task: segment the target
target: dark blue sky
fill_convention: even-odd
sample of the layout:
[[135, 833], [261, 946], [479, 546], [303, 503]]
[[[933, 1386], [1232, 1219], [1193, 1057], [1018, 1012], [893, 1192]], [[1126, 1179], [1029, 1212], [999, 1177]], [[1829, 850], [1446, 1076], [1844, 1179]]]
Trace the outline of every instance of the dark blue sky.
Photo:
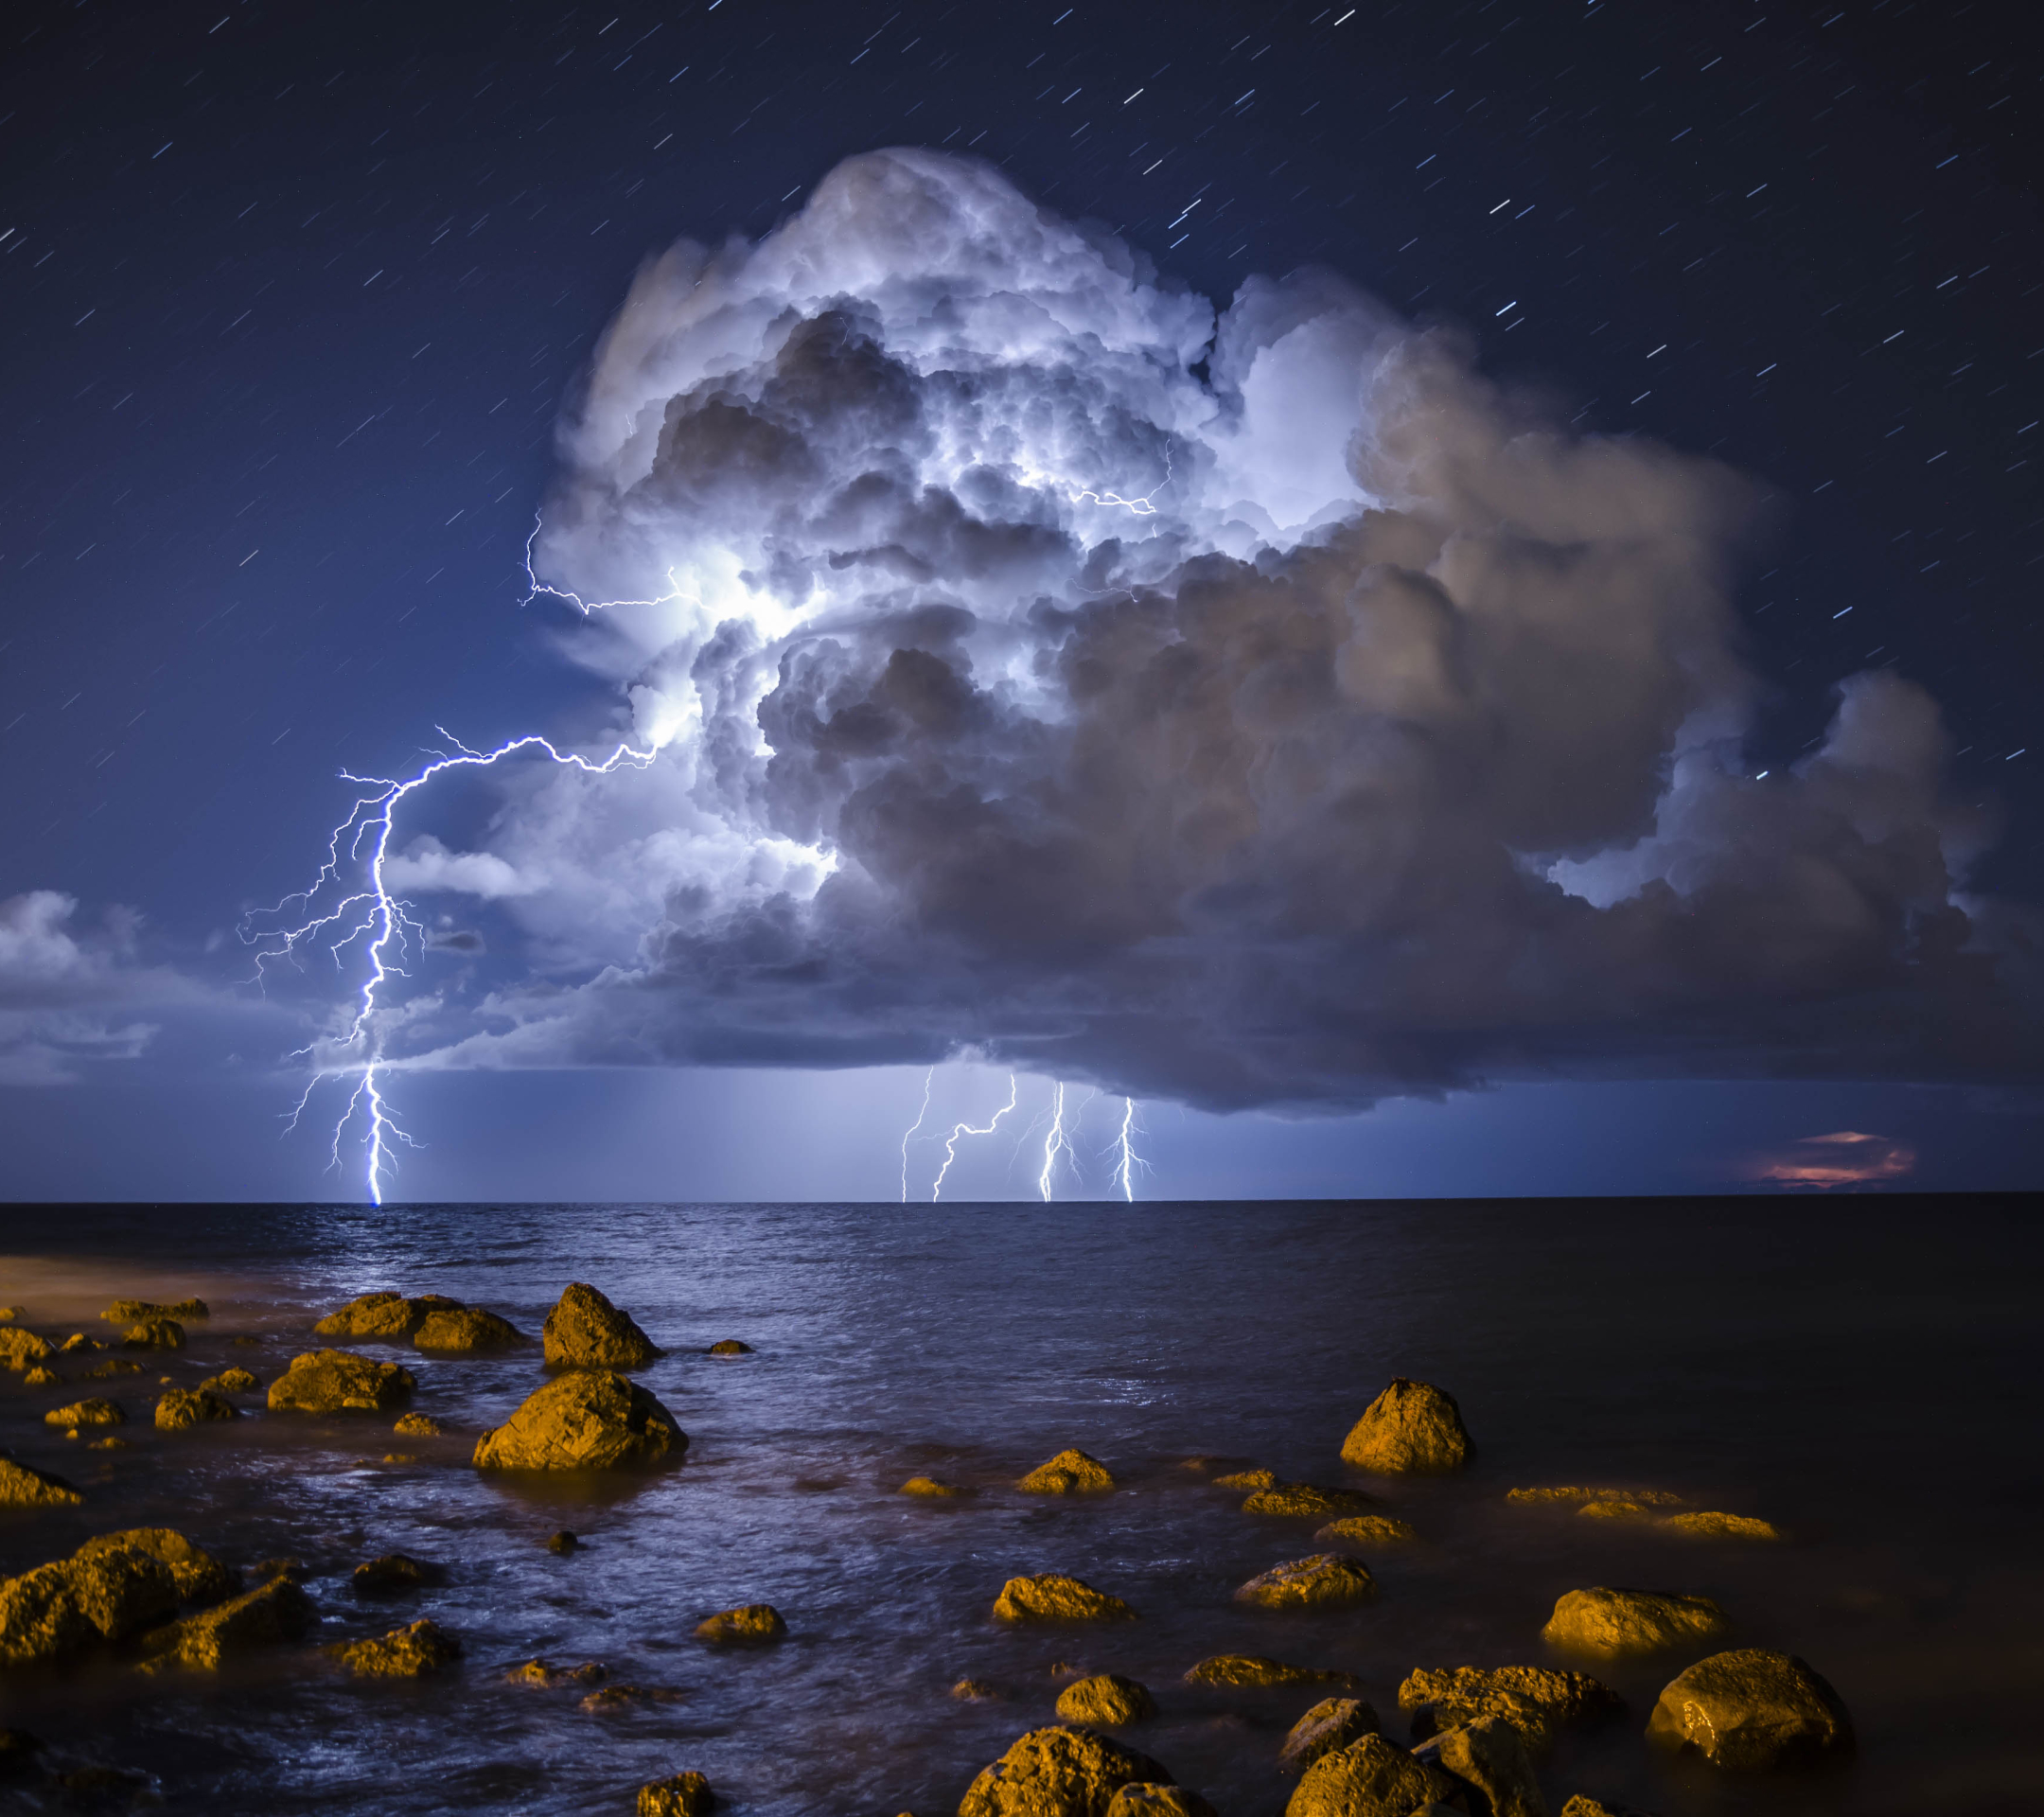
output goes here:
[[[2033, 902], [2040, 885], [2036, 734], [2044, 273], [2036, 206], [2038, 68], [1999, 7], [1862, 6], [1078, 7], [817, 6], [294, 8], [214, 4], [17, 8], [0, 75], [0, 300], [8, 328], [0, 508], [0, 898], [61, 891], [81, 932], [128, 908], [106, 950], [157, 980], [134, 999], [18, 983], [0, 1032], [29, 1054], [0, 1096], [16, 1196], [304, 1196], [334, 1191], [318, 1140], [273, 1138], [305, 1024], [239, 992], [238, 916], [299, 885], [352, 794], [335, 771], [404, 772], [441, 724], [476, 745], [532, 730], [580, 738], [603, 722], [614, 690], [561, 655], [572, 615], [526, 593], [521, 547], [555, 471], [554, 428], [638, 267], [675, 239], [766, 233], [843, 156], [897, 143], [972, 150], [1053, 210], [1101, 221], [1190, 288], [1225, 301], [1244, 275], [1323, 263], [1417, 321], [1459, 330], [1489, 375], [1528, 388], [1577, 431], [1651, 436], [1752, 475], [1764, 498], [1736, 581], [1745, 657], [1763, 685], [1746, 755], [1755, 770], [1788, 765], [1820, 737], [1843, 676], [1889, 668], [1931, 691], [1958, 745], [1953, 787], [2002, 820], [1968, 888]], [[1848, 1051], [1825, 1083], [1644, 1084], [1648, 1060], [1544, 1068], [1554, 1082], [1310, 1124], [1148, 1112], [1158, 1192], [1694, 1190], [1792, 1138], [1854, 1127], [1912, 1143], [1926, 1185], [2035, 1185], [2040, 1153], [2022, 1067], [1856, 1085]], [[474, 1074], [417, 1085], [406, 1193], [437, 1196], [881, 1196], [921, 1084], [913, 1068], [877, 1075]], [[1031, 1190], [1006, 1151], [960, 1175], [977, 1193]], [[434, 809], [450, 846], [490, 811], [457, 795]], [[958, 1075], [959, 1115], [985, 1115], [973, 1077]]]

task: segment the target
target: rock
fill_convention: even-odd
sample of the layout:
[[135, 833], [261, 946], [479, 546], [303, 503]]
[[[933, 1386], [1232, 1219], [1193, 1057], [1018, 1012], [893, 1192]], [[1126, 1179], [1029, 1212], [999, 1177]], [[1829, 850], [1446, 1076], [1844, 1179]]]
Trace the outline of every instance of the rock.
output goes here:
[[590, 1692], [578, 1700], [578, 1708], [589, 1714], [608, 1714], [681, 1701], [682, 1693], [668, 1689], [629, 1685], [613, 1685]]
[[112, 1379], [124, 1375], [142, 1373], [142, 1366], [132, 1360], [122, 1358], [110, 1358], [84, 1371], [85, 1380]]
[[560, 1529], [549, 1536], [546, 1544], [549, 1551], [559, 1556], [566, 1556], [577, 1550], [581, 1544], [576, 1534], [571, 1529]]
[[401, 1553], [392, 1553], [370, 1560], [356, 1567], [351, 1578], [352, 1586], [358, 1595], [385, 1595], [408, 1592], [440, 1581], [445, 1574], [440, 1566]]
[[1584, 1503], [1606, 1501], [1632, 1502], [1654, 1507], [1681, 1507], [1684, 1498], [1669, 1491], [1652, 1490], [1561, 1486], [1558, 1487], [1519, 1488], [1508, 1491], [1506, 1497], [1507, 1503], [1525, 1504]]
[[278, 1577], [246, 1593], [146, 1637], [144, 1669], [154, 1671], [176, 1669], [218, 1670], [226, 1660], [254, 1648], [301, 1638], [317, 1624], [317, 1614], [304, 1591], [288, 1578]]
[[67, 1428], [126, 1424], [127, 1415], [118, 1404], [108, 1400], [89, 1398], [48, 1412], [44, 1415], [44, 1423], [53, 1427]]
[[726, 1339], [714, 1344], [706, 1350], [708, 1355], [718, 1357], [731, 1357], [755, 1353], [754, 1347], [735, 1339]]
[[1560, 1817], [1648, 1817], [1647, 1813], [1642, 1812], [1630, 1807], [1601, 1799], [1583, 1793], [1572, 1795], [1561, 1809]]
[[960, 1498], [970, 1494], [970, 1490], [924, 1475], [915, 1475], [904, 1482], [897, 1492], [913, 1496], [928, 1498]]
[[59, 1355], [69, 1354], [83, 1350], [99, 1350], [106, 1347], [82, 1332], [73, 1332], [56, 1347]]
[[1106, 1810], [1106, 1817], [1219, 1817], [1214, 1808], [1197, 1793], [1174, 1785], [1141, 1782], [1123, 1786], [1117, 1791]]
[[24, 1376], [25, 1385], [35, 1387], [60, 1385], [64, 1378], [56, 1371], [44, 1366], [37, 1365], [27, 1369]]
[[1361, 1493], [1332, 1490], [1310, 1484], [1280, 1483], [1252, 1494], [1242, 1503], [1242, 1511], [1250, 1515], [1320, 1519], [1353, 1513], [1372, 1505], [1372, 1498]]
[[1355, 1515], [1332, 1521], [1315, 1531], [1313, 1538], [1321, 1543], [1372, 1545], [1408, 1541], [1416, 1537], [1413, 1529], [1402, 1521], [1382, 1515]]
[[145, 1527], [115, 1532], [88, 1540], [73, 1556], [83, 1560], [113, 1549], [125, 1548], [139, 1551], [162, 1562], [170, 1572], [178, 1598], [190, 1603], [213, 1603], [235, 1594], [240, 1585], [238, 1572], [176, 1530], [164, 1527]]
[[16, 1328], [0, 1328], [0, 1366], [18, 1372], [43, 1361], [54, 1353], [47, 1340], [33, 1332]]
[[4, 1456], [0, 1456], [0, 1507], [52, 1507], [79, 1505], [84, 1498], [81, 1492], [60, 1476], [44, 1473]]
[[129, 1441], [117, 1437], [110, 1436], [87, 1442], [86, 1448], [96, 1450], [113, 1450], [129, 1448]]
[[1542, 1637], [1553, 1646], [1608, 1659], [1646, 1654], [1712, 1639], [1726, 1631], [1728, 1623], [1720, 1605], [1701, 1596], [1665, 1595], [1600, 1587], [1568, 1592], [1559, 1598]]
[[300, 1584], [310, 1575], [301, 1560], [288, 1557], [275, 1557], [260, 1561], [251, 1568], [251, 1576], [259, 1583], [284, 1579]]
[[293, 1411], [326, 1415], [345, 1410], [381, 1412], [400, 1404], [417, 1385], [409, 1369], [344, 1350], [326, 1349], [294, 1357], [285, 1374], [271, 1384], [267, 1404], [272, 1411]]
[[1340, 1453], [1345, 1464], [1382, 1473], [1441, 1473], [1460, 1469], [1469, 1461], [1473, 1449], [1454, 1399], [1437, 1386], [1397, 1377], [1369, 1406], [1346, 1437]]
[[125, 1349], [181, 1349], [185, 1347], [185, 1335], [183, 1325], [176, 1320], [166, 1318], [154, 1318], [137, 1322], [127, 1331], [122, 1341]]
[[544, 1360], [549, 1367], [626, 1370], [641, 1368], [664, 1354], [627, 1314], [590, 1285], [571, 1283], [545, 1320], [543, 1328]]
[[385, 1635], [333, 1649], [351, 1672], [360, 1677], [416, 1677], [437, 1672], [460, 1658], [462, 1649], [459, 1640], [426, 1617], [405, 1627], [392, 1630]]
[[441, 1422], [431, 1416], [414, 1412], [403, 1415], [394, 1423], [393, 1432], [400, 1436], [416, 1438], [440, 1436], [443, 1431]]
[[1693, 1749], [1719, 1768], [1750, 1770], [1793, 1766], [1853, 1749], [1854, 1734], [1850, 1719], [1832, 1687], [1798, 1657], [1765, 1649], [1744, 1649], [1717, 1653], [1692, 1666], [1664, 1687], [1648, 1724], [1648, 1740], [1686, 1751]]
[[1664, 1527], [1687, 1537], [1705, 1540], [1723, 1539], [1767, 1542], [1780, 1541], [1785, 1535], [1774, 1525], [1762, 1519], [1718, 1511], [1695, 1511], [1666, 1517], [1659, 1523]]
[[1009, 1579], [994, 1604], [994, 1618], [1009, 1622], [1123, 1620], [1136, 1618], [1137, 1613], [1122, 1599], [1101, 1592], [1078, 1579], [1063, 1574], [1049, 1573]]
[[1274, 1471], [1258, 1468], [1211, 1478], [1215, 1487], [1231, 1490], [1244, 1490], [1262, 1491], [1278, 1487], [1280, 1480]]
[[690, 1771], [677, 1773], [643, 1786], [638, 1794], [635, 1817], [704, 1817], [715, 1808], [716, 1800], [709, 1781], [702, 1773]]
[[1355, 1684], [1353, 1675], [1343, 1671], [1311, 1668], [1284, 1664], [1258, 1655], [1222, 1654], [1202, 1659], [1185, 1673], [1185, 1683], [1215, 1686], [1251, 1686], [1261, 1687], [1308, 1684]]
[[1490, 1817], [1547, 1817], [1546, 1805], [1522, 1738], [1516, 1728], [1495, 1717], [1484, 1717], [1465, 1726], [1441, 1732], [1415, 1752], [1415, 1757], [1436, 1765], [1482, 1794]]
[[527, 1341], [524, 1335], [500, 1315], [481, 1308], [467, 1307], [431, 1312], [419, 1324], [413, 1337], [414, 1348], [423, 1350], [466, 1353], [485, 1352], [513, 1347]]
[[1066, 1722], [1097, 1727], [1125, 1726], [1156, 1716], [1156, 1705], [1149, 1690], [1137, 1681], [1117, 1674], [1107, 1673], [1082, 1678], [1066, 1686], [1056, 1701], [1056, 1714]]
[[1030, 1493], [1051, 1494], [1106, 1491], [1116, 1487], [1112, 1475], [1101, 1461], [1073, 1447], [1064, 1451], [1031, 1472], [1018, 1482], [1017, 1488]]
[[130, 1324], [142, 1321], [204, 1319], [210, 1316], [207, 1303], [196, 1297], [167, 1303], [132, 1299], [117, 1299], [99, 1315], [109, 1322]]
[[0, 1323], [9, 1323], [26, 1316], [26, 1309], [18, 1305], [0, 1306]]
[[1105, 1817], [1117, 1792], [1130, 1785], [1171, 1786], [1172, 1776], [1156, 1761], [1110, 1738], [1084, 1730], [1053, 1727], [1032, 1730], [1017, 1739], [998, 1761], [979, 1773], [959, 1806], [958, 1817]]
[[1343, 1607], [1374, 1599], [1377, 1588], [1369, 1571], [1360, 1561], [1334, 1554], [1320, 1554], [1278, 1564], [1241, 1586], [1235, 1593], [1235, 1600], [1271, 1609], [1284, 1610]]
[[261, 1385], [258, 1377], [246, 1368], [233, 1367], [203, 1380], [200, 1385], [202, 1389], [223, 1393], [246, 1393], [256, 1391]]
[[673, 1451], [684, 1452], [688, 1441], [674, 1417], [654, 1396], [621, 1374], [607, 1370], [575, 1370], [547, 1384], [528, 1397], [502, 1426], [483, 1433], [474, 1450], [473, 1462], [480, 1468], [543, 1470], [610, 1469], [648, 1465]]
[[332, 1337], [378, 1338], [395, 1341], [411, 1336], [430, 1314], [437, 1311], [461, 1311], [462, 1301], [436, 1295], [410, 1297], [387, 1291], [362, 1295], [322, 1319], [314, 1327], [316, 1334]]
[[1617, 1521], [1647, 1521], [1654, 1518], [1652, 1509], [1647, 1505], [1631, 1498], [1611, 1498], [1586, 1502], [1576, 1509], [1578, 1517], [1595, 1520]]
[[238, 1410], [220, 1393], [202, 1388], [197, 1390], [171, 1389], [160, 1398], [154, 1412], [154, 1425], [160, 1429], [179, 1432], [208, 1421], [230, 1420], [238, 1417]]
[[950, 1694], [955, 1700], [973, 1702], [1002, 1701], [1002, 1694], [996, 1685], [985, 1680], [967, 1677], [957, 1681], [951, 1688]]
[[541, 1658], [535, 1658], [506, 1673], [506, 1682], [544, 1688], [558, 1685], [585, 1685], [596, 1684], [607, 1676], [607, 1668], [599, 1662], [587, 1662], [575, 1667], [554, 1667]]
[[1420, 1761], [1375, 1733], [1325, 1755], [1308, 1770], [1286, 1806], [1286, 1817], [1409, 1817], [1430, 1804], [1444, 1804], [1459, 1788], [1437, 1768]]
[[1592, 1724], [1616, 1715], [1624, 1705], [1612, 1689], [1586, 1674], [1517, 1665], [1493, 1669], [1462, 1667], [1450, 1669], [1416, 1668], [1401, 1685], [1397, 1698], [1401, 1709], [1414, 1714], [1414, 1734], [1423, 1737], [1438, 1730], [1463, 1726], [1492, 1715], [1511, 1724], [1536, 1756], [1544, 1755], [1562, 1728]]
[[1371, 1705], [1352, 1698], [1327, 1698], [1314, 1704], [1294, 1724], [1279, 1752], [1279, 1766], [1291, 1772], [1303, 1772], [1328, 1753], [1347, 1747], [1365, 1736], [1382, 1732], [1379, 1719]]
[[58, 1661], [102, 1642], [124, 1640], [149, 1627], [176, 1616], [177, 1586], [167, 1566], [138, 1548], [115, 1545], [85, 1556], [44, 1564], [14, 1578], [0, 1580], [0, 1666], [22, 1666]]
[[771, 1605], [762, 1603], [738, 1607], [718, 1613], [699, 1623], [695, 1630], [696, 1637], [706, 1642], [721, 1645], [763, 1643], [780, 1638], [787, 1632], [785, 1621]]

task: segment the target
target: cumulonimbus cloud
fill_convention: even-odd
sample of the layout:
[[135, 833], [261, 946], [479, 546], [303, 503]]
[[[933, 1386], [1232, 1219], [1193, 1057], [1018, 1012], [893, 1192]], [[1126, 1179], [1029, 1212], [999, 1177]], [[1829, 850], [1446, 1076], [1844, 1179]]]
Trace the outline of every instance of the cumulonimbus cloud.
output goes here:
[[97, 928], [77, 926], [78, 901], [60, 891], [39, 890], [0, 900], [0, 1085], [43, 1085], [73, 1083], [91, 1061], [138, 1059], [158, 1031], [156, 1024], [135, 1018], [134, 1011], [191, 1000], [196, 994], [172, 974], [138, 964], [135, 952], [136, 919], [128, 911], [114, 909]]
[[1755, 696], [1727, 591], [1753, 494], [1736, 473], [1644, 440], [1572, 435], [1483, 380], [1454, 336], [1417, 330], [1332, 275], [1251, 278], [1219, 314], [1110, 235], [1036, 207], [990, 168], [924, 150], [848, 159], [786, 223], [756, 244], [678, 245], [643, 272], [599, 349], [532, 553], [538, 576], [593, 609], [574, 653], [614, 677], [660, 761], [630, 779], [540, 776], [500, 817], [487, 869], [435, 848], [417, 861], [444, 885], [547, 877], [509, 908], [555, 953], [607, 961], [585, 985], [499, 993], [486, 1032], [438, 1026], [430, 1064], [924, 1062], [970, 1047], [1032, 1069], [1207, 1105], [1346, 1104], [1509, 1075], [1624, 1071], [2008, 1072], [2036, 1054], [2010, 996], [2018, 921], [1959, 893], [1984, 829], [1945, 788], [1947, 742], [1932, 700], [1891, 673], [1848, 679], [1823, 743], [1797, 766], [1757, 778], [1740, 751]]

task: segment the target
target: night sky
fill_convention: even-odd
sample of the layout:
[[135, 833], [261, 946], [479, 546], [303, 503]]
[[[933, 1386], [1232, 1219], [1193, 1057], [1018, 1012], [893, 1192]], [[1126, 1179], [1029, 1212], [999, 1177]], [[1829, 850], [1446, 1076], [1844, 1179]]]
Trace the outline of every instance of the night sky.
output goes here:
[[[324, 959], [260, 994], [241, 917], [306, 883], [358, 791], [336, 772], [400, 777], [451, 735], [478, 748], [535, 731], [593, 750], [624, 734], [620, 691], [560, 598], [529, 594], [525, 543], [562, 470], [555, 434], [636, 273], [676, 240], [766, 236], [846, 156], [904, 145], [982, 158], [1042, 207], [1116, 234], [1172, 283], [1225, 305], [1245, 277], [1323, 266], [1425, 330], [1547, 424], [1715, 457], [1750, 485], [1729, 567], [1736, 654], [1756, 681], [1737, 757], [1747, 776], [1787, 771], [1821, 744], [1845, 677], [1888, 671], [1935, 697], [1953, 750], [1947, 793], [1987, 830], [1959, 882], [2012, 929], [1982, 999], [2016, 1009], [2036, 981], [2034, 905], [2044, 886], [2037, 589], [2044, 576], [2044, 255], [2038, 234], [2038, 68], [2012, 8], [1910, 5], [1059, 7], [700, 5], [671, 8], [112, 5], [20, 6], [0, 61], [0, 305], [7, 324], [0, 582], [0, 1138], [13, 1198], [357, 1196], [359, 1146], [326, 1173], [331, 1104], [285, 1134], [308, 1044], [354, 981]], [[1683, 1040], [1483, 1050], [1453, 1078], [1420, 1068], [1366, 1112], [1307, 1090], [1309, 1116], [1146, 1067], [1137, 1034], [1074, 1068], [1092, 1103], [1064, 1193], [1108, 1194], [1121, 1088], [1141, 1102], [1141, 1196], [1718, 1191], [1821, 1163], [1798, 1140], [1847, 1130], [1877, 1138], [1845, 1167], [1881, 1184], [2035, 1188], [2044, 1171], [2034, 1045], [1846, 1034], [1779, 1067]], [[664, 1063], [451, 1067], [393, 1085], [414, 1137], [392, 1197], [890, 1197], [933, 1051], [896, 1041], [663, 1048]], [[574, 984], [568, 930], [498, 907], [414, 971], [481, 952], [475, 994], [537, 971]], [[946, 1198], [1034, 1193], [1048, 1072], [1024, 1068], [1024, 1102], [995, 1139], [963, 1146]], [[1013, 1053], [938, 1067], [931, 1120], [986, 1119], [1004, 1096]], [[502, 797], [448, 788], [418, 822], [456, 853], [487, 838]]]

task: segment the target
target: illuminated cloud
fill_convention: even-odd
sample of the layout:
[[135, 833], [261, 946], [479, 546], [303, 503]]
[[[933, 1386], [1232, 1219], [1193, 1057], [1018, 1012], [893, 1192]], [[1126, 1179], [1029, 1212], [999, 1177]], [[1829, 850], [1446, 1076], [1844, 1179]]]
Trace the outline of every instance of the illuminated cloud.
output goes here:
[[1880, 1136], [1846, 1131], [1802, 1138], [1775, 1151], [1752, 1157], [1741, 1170], [1741, 1176], [1756, 1183], [1820, 1190], [1888, 1183], [1908, 1175], [1915, 1167], [1916, 1154], [1909, 1147]]
[[37, 891], [0, 900], [0, 1085], [37, 1085], [73, 1083], [89, 1061], [135, 1059], [158, 1032], [152, 1023], [132, 1019], [132, 1010], [143, 1002], [159, 1004], [190, 995], [168, 975], [141, 968], [134, 962], [134, 919], [122, 911], [115, 911], [98, 929], [74, 929], [78, 902], [58, 891]]

